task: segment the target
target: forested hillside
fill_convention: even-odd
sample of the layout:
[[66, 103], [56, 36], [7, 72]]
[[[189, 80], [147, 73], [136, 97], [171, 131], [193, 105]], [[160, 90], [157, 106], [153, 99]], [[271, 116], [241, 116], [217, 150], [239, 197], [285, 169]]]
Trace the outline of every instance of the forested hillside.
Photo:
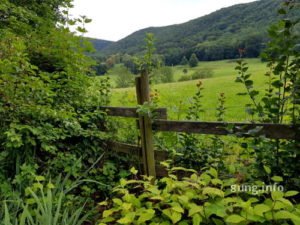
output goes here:
[[282, 0], [262, 0], [250, 3], [237, 5], [219, 10], [213, 13], [197, 19], [182, 24], [163, 27], [152, 27], [138, 31], [121, 40], [110, 45], [101, 52], [105, 55], [109, 55], [118, 53], [139, 54], [143, 49], [145, 33], [153, 33], [156, 39], [157, 53], [165, 57], [166, 64], [170, 65], [179, 63], [183, 56], [189, 57], [194, 51], [200, 60], [215, 60], [233, 58], [238, 57], [238, 49], [242, 48], [246, 49], [246, 57], [257, 57], [261, 51], [267, 39], [267, 32], [268, 26], [278, 19], [277, 11]]
[[93, 38], [88, 38], [88, 39], [93, 45], [96, 51], [100, 51], [105, 48], [109, 46], [110, 44], [114, 43], [114, 42], [106, 40], [97, 39]]

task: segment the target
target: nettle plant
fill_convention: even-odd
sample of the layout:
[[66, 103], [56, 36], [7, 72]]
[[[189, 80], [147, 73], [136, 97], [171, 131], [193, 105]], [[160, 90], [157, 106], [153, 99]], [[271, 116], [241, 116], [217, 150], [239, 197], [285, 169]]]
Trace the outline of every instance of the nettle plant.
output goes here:
[[[204, 167], [212, 165], [219, 168], [224, 168], [223, 157], [224, 159], [224, 152], [225, 146], [223, 141], [220, 137], [212, 135], [211, 136], [205, 135], [193, 134], [185, 133], [181, 133], [177, 135], [178, 141], [179, 146], [176, 146], [176, 152], [174, 160], [174, 165], [178, 165], [189, 168], [200, 170]], [[191, 99], [190, 104], [187, 111], [186, 120], [194, 121], [198, 121], [201, 119], [201, 115], [204, 111], [202, 104], [203, 94], [203, 84], [201, 80], [199, 80], [196, 85], [197, 89], [194, 95]], [[226, 99], [224, 93], [221, 93], [218, 99], [218, 104], [216, 108], [216, 119], [219, 121], [223, 121], [226, 109], [225, 104]]]
[[[272, 192], [265, 191], [258, 191], [253, 188], [263, 184], [258, 182], [257, 185], [247, 189], [242, 189], [236, 179], [230, 178], [221, 180], [216, 169], [211, 168], [201, 174], [196, 173], [196, 171], [179, 167], [168, 168], [169, 176], [153, 181], [152, 177], [145, 177], [141, 180], [128, 180], [122, 179], [119, 185], [114, 190], [114, 197], [110, 200], [103, 201], [99, 205], [102, 215], [98, 225], [119, 224], [132, 224], [169, 225], [173, 224], [184, 225], [194, 224], [213, 225], [237, 224], [242, 225], [253, 224], [293, 224], [295, 225], [300, 223], [300, 206], [293, 204], [293, 198], [299, 193], [296, 191], [290, 191], [284, 192], [273, 186]], [[176, 175], [179, 171], [190, 175], [180, 179]], [[131, 171], [135, 177], [137, 171], [133, 168]], [[168, 163], [164, 162], [163, 164], [168, 167]], [[278, 176], [273, 179], [277, 180]]]
[[[267, 80], [267, 86], [263, 94], [254, 88], [254, 83], [248, 70], [247, 63], [242, 59], [238, 60], [236, 69], [238, 72], [238, 76], [236, 82], [241, 83], [245, 86], [246, 92], [240, 94], [249, 96], [252, 102], [246, 105], [246, 111], [251, 115], [254, 121], [279, 124], [286, 123], [293, 125], [299, 125], [300, 121], [300, 62], [299, 33], [297, 30], [299, 26], [299, 18], [294, 18], [293, 13], [294, 10], [299, 10], [299, 4], [294, 1], [285, 1], [282, 7], [278, 12], [283, 18], [276, 24], [272, 26], [269, 31], [270, 41], [267, 48], [262, 56], [267, 63], [269, 70], [266, 74]], [[262, 166], [267, 165], [271, 167], [273, 172], [284, 176], [286, 183], [291, 183], [299, 187], [300, 183], [298, 178], [299, 170], [297, 163], [300, 158], [299, 140], [292, 141], [272, 140], [261, 137], [254, 139], [251, 145], [244, 144], [245, 148], [253, 149], [252, 152], [256, 159], [256, 167], [258, 171], [263, 171]]]

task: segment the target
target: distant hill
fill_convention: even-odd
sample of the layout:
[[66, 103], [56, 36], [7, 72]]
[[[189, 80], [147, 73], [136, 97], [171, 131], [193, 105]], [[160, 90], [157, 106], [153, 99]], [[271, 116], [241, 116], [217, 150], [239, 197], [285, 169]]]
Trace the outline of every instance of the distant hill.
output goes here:
[[101, 50], [101, 53], [108, 56], [116, 53], [129, 54], [139, 54], [143, 51], [144, 45], [145, 34], [149, 32], [154, 34], [156, 40], [155, 45], [158, 53], [164, 56], [167, 65], [178, 64], [181, 60], [183, 56], [189, 57], [194, 51], [200, 60], [214, 60], [234, 58], [238, 57], [238, 48], [246, 48], [246, 57], [257, 57], [261, 51], [267, 39], [267, 30], [270, 24], [274, 23], [278, 19], [277, 10], [283, 0], [261, 0], [250, 3], [235, 5], [230, 7], [221, 9], [208, 15], [190, 21], [182, 24], [160, 27], [150, 27], [136, 32], [117, 42], [109, 44]]
[[114, 43], [113, 41], [104, 40], [92, 38], [88, 38], [88, 39], [93, 45], [96, 51], [101, 51], [105, 48]]

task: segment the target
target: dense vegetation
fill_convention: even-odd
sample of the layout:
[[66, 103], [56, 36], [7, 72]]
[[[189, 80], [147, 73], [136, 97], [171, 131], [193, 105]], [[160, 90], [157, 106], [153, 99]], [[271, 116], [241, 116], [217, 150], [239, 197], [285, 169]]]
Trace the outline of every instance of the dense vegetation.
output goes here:
[[[110, 83], [106, 77], [94, 77], [95, 62], [86, 54], [92, 49], [82, 36], [75, 36], [69, 29], [74, 25], [79, 33], [85, 34], [85, 23], [92, 22], [84, 16], [77, 19], [69, 19], [68, 10], [73, 5], [71, 0], [51, 0], [41, 1], [3, 0], [0, 4], [0, 201], [0, 225], [55, 225], [120, 224], [163, 225], [176, 224], [239, 225], [256, 224], [300, 224], [299, 185], [299, 140], [274, 140], [258, 135], [260, 127], [248, 131], [255, 137], [248, 139], [231, 137], [205, 136], [182, 133], [175, 134], [155, 133], [155, 148], [169, 152], [170, 160], [162, 163], [170, 172], [165, 178], [159, 179], [143, 176], [133, 167], [139, 168], [140, 160], [132, 155], [112, 152], [107, 145], [107, 140], [121, 140], [128, 143], [138, 143], [136, 123], [110, 119], [100, 107], [110, 103]], [[294, 127], [299, 125], [300, 113], [299, 68], [300, 64], [299, 35], [296, 31], [299, 21], [290, 16], [290, 11], [299, 10], [298, 1], [285, 1], [279, 13], [283, 18], [269, 30], [270, 41], [263, 57], [269, 70], [266, 74], [267, 86], [265, 90], [257, 89], [247, 64], [242, 58], [245, 50], [238, 52], [241, 59], [236, 62], [236, 81], [244, 89], [238, 94], [248, 98], [245, 108], [252, 122], [287, 123]], [[171, 82], [175, 79], [172, 69], [161, 64], [162, 58], [154, 53], [154, 35], [147, 34], [144, 58], [129, 58], [126, 65], [124, 56], [115, 55], [107, 59], [108, 65], [118, 73], [123, 73], [114, 80], [117, 84], [125, 86], [133, 82], [134, 74], [149, 74], [152, 83]], [[195, 92], [191, 96], [184, 116], [186, 120], [200, 120], [203, 109], [203, 81], [197, 81]], [[199, 70], [197, 55], [182, 60], [183, 73], [193, 79], [214, 76], [212, 69], [206, 68]], [[137, 112], [141, 115], [146, 114], [156, 117], [153, 111], [160, 102], [159, 90], [153, 90], [151, 101], [139, 106]], [[216, 116], [217, 121], [225, 121], [227, 94], [221, 93], [217, 97]], [[248, 183], [248, 190], [241, 189]], [[123, 103], [129, 99], [123, 98]], [[271, 189], [265, 190], [269, 185]]]
[[[91, 21], [84, 17], [74, 20], [68, 20], [68, 8], [72, 6], [70, 0], [58, 1], [54, 0], [38, 1], [5, 0], [0, 2], [0, 140], [0, 224], [19, 224], [18, 219], [24, 220], [28, 224], [33, 224], [28, 220], [35, 220], [35, 224], [48, 225], [77, 223], [74, 215], [78, 216], [84, 211], [75, 212], [86, 203], [91, 209], [90, 195], [95, 192], [92, 185], [88, 188], [83, 186], [76, 188], [83, 178], [87, 180], [95, 158], [100, 158], [103, 152], [101, 146], [104, 135], [100, 130], [100, 121], [105, 119], [104, 113], [98, 109], [99, 105], [108, 104], [109, 87], [107, 81], [96, 82], [86, 75], [92, 75], [91, 67], [94, 62], [83, 54], [91, 48], [81, 37], [77, 37], [69, 31], [69, 26], [76, 25], [79, 32], [85, 33], [84, 24]], [[47, 201], [48, 210], [39, 208], [43, 201]], [[57, 207], [57, 214], [52, 216], [52, 208]], [[71, 189], [80, 194], [72, 195]], [[42, 210], [43, 215], [39, 216], [38, 210]], [[65, 208], [68, 204], [75, 207]], [[98, 190], [99, 182], [94, 187]], [[57, 189], [53, 192], [54, 184]], [[70, 194], [66, 197], [67, 189]], [[36, 213], [32, 214], [35, 209]]]
[[181, 24], [158, 28], [154, 27], [144, 29], [136, 32], [121, 40], [110, 45], [101, 52], [107, 56], [119, 53], [124, 54], [136, 55], [143, 51], [143, 40], [146, 33], [153, 33], [157, 40], [156, 45], [157, 49], [157, 53], [163, 56], [167, 65], [178, 65], [184, 56], [188, 58], [195, 52], [199, 60], [214, 60], [238, 58], [239, 54], [238, 49], [241, 48], [246, 49], [246, 57], [257, 57], [264, 47], [267, 40], [267, 32], [268, 26], [278, 19], [276, 11], [282, 0], [263, 0], [250, 3], [237, 5], [222, 9], [206, 16]]

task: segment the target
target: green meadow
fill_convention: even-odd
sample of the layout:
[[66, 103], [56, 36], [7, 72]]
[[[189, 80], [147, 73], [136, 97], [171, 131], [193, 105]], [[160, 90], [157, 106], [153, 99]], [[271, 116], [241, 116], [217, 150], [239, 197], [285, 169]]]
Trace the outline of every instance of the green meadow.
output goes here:
[[[189, 75], [200, 68], [210, 68], [213, 72], [213, 78], [202, 79], [203, 87], [202, 96], [203, 94], [202, 103], [204, 112], [200, 114], [203, 121], [216, 121], [216, 108], [218, 104], [218, 98], [220, 93], [224, 93], [226, 97], [225, 107], [226, 105], [225, 121], [248, 121], [252, 118], [245, 112], [245, 104], [250, 103], [249, 97], [237, 95], [239, 93], [245, 91], [243, 85], [235, 82], [237, 71], [235, 72], [236, 62], [230, 60], [223, 60], [225, 61], [203, 62], [199, 62], [199, 66], [192, 68], [181, 66], [175, 66], [172, 68], [176, 82], [179, 78], [184, 75], [183, 70], [186, 67]], [[186, 111], [189, 106], [193, 96], [197, 89], [196, 85], [200, 80], [192, 80], [190, 81], [168, 83], [153, 85], [151, 87], [152, 91], [156, 90], [159, 94], [159, 107], [167, 107], [169, 119], [184, 119]], [[266, 77], [264, 75], [267, 70], [266, 65], [259, 60], [261, 59], [246, 59], [246, 61], [249, 65], [249, 73], [251, 73], [255, 89], [263, 92], [265, 88]], [[113, 89], [111, 106], [136, 106], [136, 100], [135, 89], [133, 88], [127, 88]], [[114, 76], [112, 76], [112, 80], [114, 80]]]

